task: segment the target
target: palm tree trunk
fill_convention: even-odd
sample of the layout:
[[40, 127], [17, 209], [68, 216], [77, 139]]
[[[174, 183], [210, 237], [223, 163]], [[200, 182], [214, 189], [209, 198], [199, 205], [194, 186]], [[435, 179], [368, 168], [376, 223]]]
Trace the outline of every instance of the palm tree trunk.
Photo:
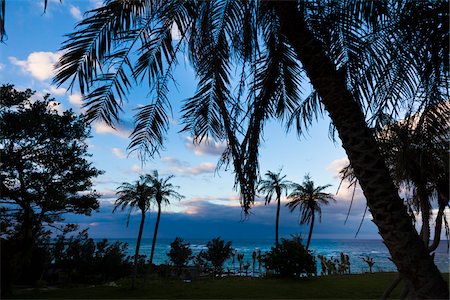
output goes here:
[[134, 262], [133, 274], [132, 281], [132, 287], [134, 290], [135, 286], [136, 279], [137, 273], [137, 268], [139, 253], [140, 248], [141, 240], [145, 218], [145, 213], [143, 210], [141, 213], [141, 219], [139, 231], [138, 236], [135, 253]]
[[310, 249], [309, 248], [311, 238], [314, 225], [315, 218], [315, 214], [316, 213], [312, 212], [312, 217], [311, 221], [310, 228], [309, 232], [306, 246], [306, 250]]
[[404, 279], [411, 292], [410, 296], [414, 298], [449, 298], [449, 289], [414, 227], [403, 202], [399, 196], [374, 137], [367, 125], [360, 107], [347, 88], [345, 70], [336, 70], [335, 64], [329, 59], [321, 42], [314, 37], [304, 21], [304, 16], [298, 9], [296, 1], [272, 2], [280, 17], [281, 31], [292, 44], [314, 88], [322, 98], [322, 102], [329, 114], [337, 131], [367, 200], [368, 206], [381, 235], [399, 272]]
[[280, 196], [277, 196], [277, 207], [276, 218], [275, 235], [275, 243], [277, 249], [279, 245], [279, 223], [280, 205]]
[[154, 254], [156, 242], [158, 230], [160, 220], [161, 212], [161, 205], [162, 204], [158, 203], [158, 212], [156, 222], [153, 239], [152, 241], [152, 245], [150, 259], [150, 264], [149, 269], [152, 267]]

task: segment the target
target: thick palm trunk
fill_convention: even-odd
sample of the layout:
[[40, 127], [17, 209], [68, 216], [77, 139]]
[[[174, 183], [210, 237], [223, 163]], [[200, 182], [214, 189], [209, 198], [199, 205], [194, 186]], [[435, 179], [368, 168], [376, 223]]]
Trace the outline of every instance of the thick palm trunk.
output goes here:
[[279, 223], [280, 205], [280, 198], [281, 197], [277, 196], [277, 208], [276, 217], [275, 234], [275, 243], [277, 249], [279, 245]]
[[145, 218], [145, 213], [146, 212], [142, 211], [141, 218], [140, 226], [138, 236], [135, 253], [134, 262], [133, 272], [132, 283], [132, 288], [135, 288], [135, 285], [137, 273], [137, 268], [139, 253], [140, 248], [141, 240]]
[[297, 10], [297, 1], [280, 1], [273, 4], [280, 18], [281, 31], [292, 44], [312, 84], [322, 99], [324, 105], [330, 116], [337, 131], [366, 198], [369, 209], [383, 239], [398, 270], [411, 292], [410, 296], [416, 298], [443, 298], [448, 299], [449, 295], [448, 287], [416, 231], [408, 214], [406, 207], [400, 197], [378, 148], [376, 141], [368, 127], [361, 109], [347, 88], [344, 69], [337, 71], [335, 66], [325, 53], [323, 45], [314, 37], [305, 24], [303, 15]]
[[158, 230], [160, 220], [161, 212], [161, 205], [162, 204], [158, 203], [158, 211], [155, 228], [152, 243], [152, 245], [150, 257], [150, 264], [149, 268], [151, 268], [152, 267], [154, 254], [156, 242]]
[[315, 217], [314, 211], [312, 214], [311, 225], [310, 223], [310, 228], [307, 241], [306, 246], [306, 250], [310, 249], [309, 248], [311, 238], [314, 225]]

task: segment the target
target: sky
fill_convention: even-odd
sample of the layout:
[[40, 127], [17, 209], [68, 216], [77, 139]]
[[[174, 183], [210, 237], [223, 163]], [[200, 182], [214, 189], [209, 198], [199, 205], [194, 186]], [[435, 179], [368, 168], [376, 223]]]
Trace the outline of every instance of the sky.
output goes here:
[[[265, 207], [263, 198], [258, 199], [248, 218], [243, 217], [237, 192], [233, 189], [234, 177], [231, 171], [222, 169], [216, 171], [216, 165], [225, 145], [212, 141], [195, 146], [189, 133], [178, 133], [181, 129], [179, 110], [184, 100], [194, 94], [196, 87], [196, 78], [188, 62], [179, 65], [174, 76], [178, 84], [169, 86], [169, 98], [173, 106], [173, 113], [164, 151], [143, 165], [135, 155], [127, 153], [128, 137], [132, 129], [132, 115], [133, 109], [147, 102], [148, 89], [144, 86], [137, 87], [125, 102], [121, 122], [116, 131], [100, 121], [92, 124], [92, 137], [88, 141], [92, 161], [95, 167], [106, 172], [94, 180], [95, 189], [101, 194], [99, 211], [89, 216], [66, 216], [66, 222], [77, 222], [83, 227], [89, 227], [90, 236], [98, 238], [131, 238], [137, 236], [140, 217], [138, 213], [132, 215], [130, 225], [126, 228], [126, 213], [112, 213], [116, 189], [122, 182], [136, 181], [140, 175], [155, 169], [163, 176], [174, 175], [172, 183], [180, 187], [179, 191], [185, 198], [164, 208], [158, 236], [164, 238], [179, 236], [185, 238], [211, 238], [217, 236], [228, 238], [274, 238], [274, 229], [276, 206], [273, 202]], [[6, 29], [8, 37], [5, 43], [0, 46], [0, 82], [14, 84], [17, 89], [31, 88], [36, 91], [35, 97], [39, 98], [49, 92], [60, 104], [60, 110], [72, 109], [77, 113], [83, 113], [81, 93], [75, 88], [71, 91], [52, 85], [53, 66], [61, 55], [59, 50], [65, 34], [72, 32], [76, 23], [82, 19], [84, 12], [101, 4], [100, 0], [68, 1], [50, 0], [44, 14], [43, 1], [9, 0], [6, 4]], [[315, 122], [306, 135], [299, 138], [295, 132], [288, 132], [277, 122], [270, 122], [264, 132], [264, 139], [260, 153], [260, 170], [262, 175], [268, 170], [276, 171], [281, 168], [287, 179], [299, 183], [308, 172], [316, 185], [332, 184], [326, 191], [335, 195], [336, 202], [322, 209], [322, 222], [315, 224], [313, 238], [354, 238], [365, 208], [365, 200], [361, 190], [357, 189], [347, 223], [344, 224], [349, 208], [352, 193], [345, 182], [336, 196], [336, 192], [340, 181], [337, 175], [340, 169], [347, 164], [348, 160], [338, 138], [333, 142], [329, 136], [329, 119], [325, 114], [322, 119]], [[280, 235], [285, 238], [295, 233], [307, 237], [309, 226], [299, 225], [298, 212], [291, 213], [282, 205], [280, 220]], [[357, 238], [380, 238], [368, 213]], [[152, 237], [155, 216], [154, 207], [145, 225], [144, 238]], [[284, 196], [281, 203], [285, 204], [287, 200]]]

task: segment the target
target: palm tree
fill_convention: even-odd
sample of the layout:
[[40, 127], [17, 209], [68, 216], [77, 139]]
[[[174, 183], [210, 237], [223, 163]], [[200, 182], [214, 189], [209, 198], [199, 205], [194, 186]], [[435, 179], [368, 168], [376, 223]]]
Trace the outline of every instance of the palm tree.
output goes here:
[[[222, 158], [223, 163], [232, 163], [245, 212], [249, 210], [254, 200], [258, 175], [258, 150], [264, 125], [271, 118], [296, 122], [299, 131], [327, 110], [362, 188], [374, 220], [395, 264], [411, 289], [413, 297], [448, 297], [448, 287], [420, 239], [402, 202], [368, 123], [386, 112], [396, 115], [406, 99], [416, 102], [407, 104], [411, 107], [420, 107], [424, 104], [448, 99], [448, 54], [449, 50], [448, 1], [417, 1], [407, 0], [391, 2], [343, 1], [224, 1], [128, 1], [110, 0], [103, 7], [91, 11], [63, 45], [64, 54], [61, 58], [55, 82], [59, 84], [64, 82], [77, 83], [85, 97], [88, 119], [102, 119], [112, 125], [118, 120], [122, 102], [133, 85], [128, 73], [138, 84], [147, 79], [154, 94], [153, 101], [139, 109], [130, 148], [150, 157], [160, 149], [169, 125], [168, 111], [167, 84], [176, 62], [178, 52], [186, 48], [199, 79], [197, 94], [186, 101], [183, 110], [184, 130], [192, 132], [198, 142], [207, 136], [226, 141], [228, 146]], [[239, 95], [233, 95], [231, 72], [233, 65], [242, 70], [241, 87], [249, 84], [248, 97], [242, 97], [244, 88], [235, 89]], [[303, 76], [308, 77], [313, 89], [311, 96], [302, 101], [298, 90]], [[180, 32], [180, 39], [174, 42], [170, 33], [175, 23]]]
[[128, 227], [131, 214], [135, 209], [139, 209], [141, 212], [141, 218], [135, 253], [132, 282], [132, 288], [134, 288], [137, 274], [137, 267], [142, 234], [146, 213], [149, 209], [153, 193], [146, 176], [140, 176], [140, 179], [133, 183], [133, 184], [125, 182], [120, 185], [116, 194], [120, 196], [115, 202], [115, 206], [113, 210], [113, 214], [119, 207], [122, 211], [127, 207], [129, 207], [127, 219], [127, 225]]
[[260, 180], [258, 184], [258, 193], [265, 193], [265, 205], [269, 205], [274, 195], [275, 195], [277, 203], [276, 217], [275, 228], [275, 244], [277, 248], [279, 244], [279, 216], [280, 212], [281, 196], [284, 190], [287, 196], [287, 192], [291, 184], [288, 180], [284, 180], [287, 175], [281, 176], [281, 169], [277, 174], [271, 171], [267, 171], [265, 175], [267, 179]]
[[174, 190], [180, 187], [172, 185], [169, 181], [175, 176], [171, 175], [167, 177], [159, 177], [158, 171], [154, 170], [151, 174], [146, 174], [146, 179], [149, 183], [150, 187], [152, 191], [152, 200], [154, 200], [158, 208], [158, 212], [154, 232], [149, 263], [151, 268], [153, 261], [154, 254], [161, 213], [162, 204], [170, 205], [170, 199], [173, 198], [179, 200], [185, 197]]
[[310, 228], [306, 245], [306, 250], [308, 250], [311, 238], [315, 220], [315, 215], [318, 214], [320, 223], [322, 214], [321, 210], [321, 206], [328, 205], [331, 201], [335, 201], [332, 195], [328, 193], [324, 193], [323, 190], [324, 190], [332, 185], [319, 186], [315, 187], [314, 184], [309, 175], [306, 175], [302, 184], [292, 184], [293, 190], [288, 197], [291, 201], [286, 204], [292, 213], [298, 207], [301, 215], [300, 220], [300, 224], [310, 224]]

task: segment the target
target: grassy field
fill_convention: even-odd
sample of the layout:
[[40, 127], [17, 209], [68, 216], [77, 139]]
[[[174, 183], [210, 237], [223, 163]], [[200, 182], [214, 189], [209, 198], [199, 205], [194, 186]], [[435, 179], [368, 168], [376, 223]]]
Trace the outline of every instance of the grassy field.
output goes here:
[[[228, 299], [233, 298], [250, 299], [379, 299], [385, 288], [389, 285], [396, 275], [392, 273], [377, 273], [371, 274], [336, 276], [329, 276], [306, 279], [256, 279], [246, 278], [198, 279], [188, 283], [174, 280], [152, 280], [144, 287], [130, 291], [128, 281], [118, 281], [118, 287], [97, 286], [93, 287], [71, 288], [48, 290], [18, 291], [13, 295], [14, 299], [131, 299], [200, 299], [216, 298]], [[392, 295], [395, 299], [401, 292], [402, 286], [398, 286]]]

